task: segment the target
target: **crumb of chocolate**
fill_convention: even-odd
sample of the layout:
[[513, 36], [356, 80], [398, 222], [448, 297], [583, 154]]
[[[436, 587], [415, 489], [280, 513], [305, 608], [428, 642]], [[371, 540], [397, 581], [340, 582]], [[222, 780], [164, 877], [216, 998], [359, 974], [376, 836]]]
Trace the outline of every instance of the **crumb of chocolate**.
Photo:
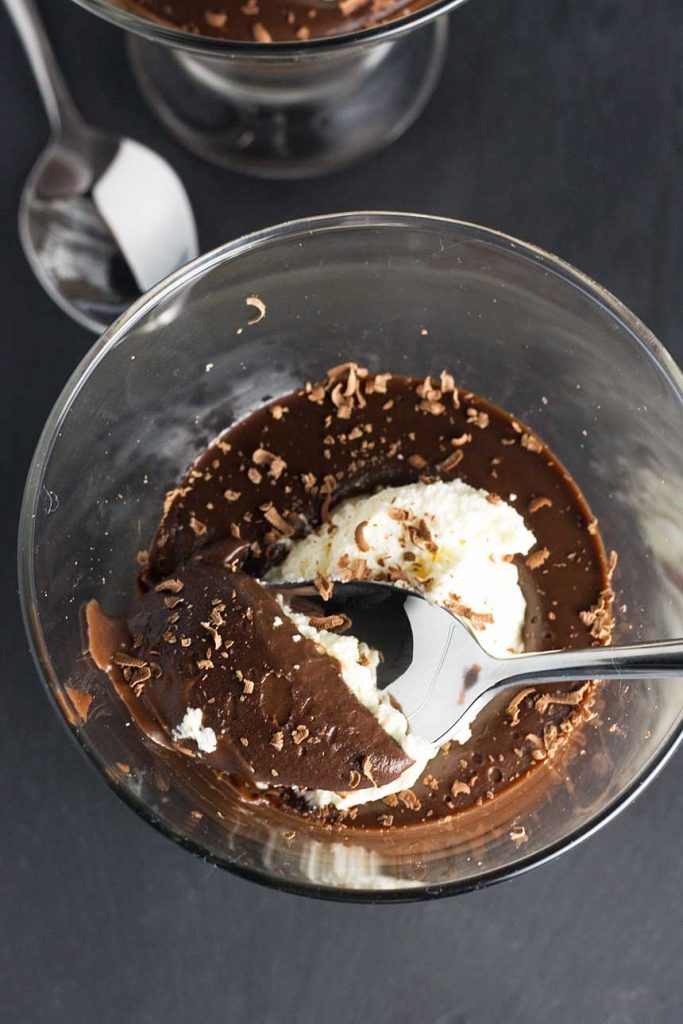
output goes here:
[[281, 534], [285, 537], [291, 537], [294, 532], [293, 528], [282, 516], [272, 503], [263, 508], [264, 518]]
[[516, 846], [520, 846], [527, 842], [529, 837], [524, 826], [519, 825], [514, 827], [510, 830], [509, 837]]
[[292, 739], [295, 745], [299, 745], [305, 741], [309, 737], [310, 733], [308, 727], [302, 724], [296, 726], [292, 733]]
[[436, 791], [439, 787], [439, 783], [437, 779], [431, 774], [426, 774], [422, 780], [423, 784], [432, 791]]
[[190, 527], [196, 536], [204, 536], [208, 532], [207, 527], [203, 522], [196, 517], [193, 512], [190, 517], [189, 522]]
[[412, 513], [407, 509], [395, 506], [389, 509], [388, 514], [389, 518], [396, 521], [404, 522], [412, 518]]
[[471, 787], [463, 781], [455, 779], [452, 783], [450, 789], [451, 794], [454, 798], [460, 795], [468, 795], [471, 791]]
[[221, 648], [223, 641], [222, 637], [213, 623], [206, 621], [199, 624], [211, 635], [214, 645], [215, 650], [219, 650]]
[[519, 725], [521, 705], [526, 698], [535, 692], [535, 687], [526, 687], [519, 691], [511, 700], [506, 709], [506, 713], [510, 718], [509, 727], [513, 728]]
[[533, 434], [527, 432], [522, 434], [520, 444], [526, 449], [532, 452], [538, 453], [542, 452], [543, 448], [542, 442]]
[[[377, 821], [384, 827], [390, 827], [393, 825], [394, 817], [395, 816], [387, 814], [383, 814], [378, 816]], [[343, 4], [344, 0], [341, 1], [340, 6]]]
[[[249, 317], [247, 323], [251, 328], [265, 317], [265, 303], [256, 295], [249, 295], [245, 300], [248, 306], [252, 306], [256, 311], [253, 316]], [[254, 39], [259, 43], [268, 43], [272, 42], [272, 37], [266, 28], [258, 22], [251, 28], [254, 34]]]
[[372, 759], [369, 755], [364, 758], [361, 766], [363, 775], [371, 782], [373, 786], [377, 785], [374, 778], [373, 771]]
[[284, 417], [285, 410], [283, 406], [279, 404], [276, 404], [270, 407], [270, 414], [274, 420], [280, 420]]
[[453, 376], [444, 370], [440, 375], [440, 387], [442, 394], [447, 394], [456, 391], [456, 385]]
[[540, 496], [530, 500], [528, 507], [528, 513], [533, 514], [546, 507], [552, 507], [553, 503], [549, 497], [545, 496]]
[[254, 484], [257, 485], [262, 482], [262, 475], [255, 467], [250, 467], [247, 472], [248, 479]]
[[466, 619], [477, 629], [481, 629], [486, 625], [493, 624], [494, 620], [491, 613], [476, 612], [463, 603], [457, 594], [450, 594], [447, 600], [444, 602], [447, 608], [455, 614]]
[[421, 411], [434, 416], [442, 415], [446, 411], [446, 407], [439, 401], [425, 399], [420, 402], [418, 408]]
[[588, 610], [579, 612], [579, 617], [583, 624], [590, 627], [591, 636], [602, 644], [609, 644], [614, 624], [614, 618], [612, 610], [615, 595], [610, 585], [600, 592], [597, 602]]
[[462, 446], [472, 441], [472, 434], [468, 433], [464, 433], [456, 438], [450, 438], [450, 444], [457, 448]]
[[309, 624], [314, 628], [336, 633], [341, 633], [347, 630], [351, 627], [351, 620], [347, 614], [333, 614], [326, 616], [309, 616]]
[[118, 666], [124, 668], [132, 668], [141, 669], [147, 667], [148, 663], [146, 660], [136, 657], [122, 651], [117, 651], [112, 658], [113, 663]]
[[464, 457], [464, 452], [460, 449], [456, 449], [444, 460], [438, 464], [438, 469], [443, 472], [449, 472], [457, 467]]
[[354, 538], [356, 545], [361, 551], [366, 552], [370, 549], [364, 535], [364, 530], [368, 523], [366, 519], [357, 525], [354, 532]]
[[315, 578], [314, 583], [323, 600], [324, 601], [328, 601], [332, 595], [334, 587], [333, 582], [328, 578], [318, 574]]
[[417, 811], [421, 810], [421, 803], [412, 789], [407, 789], [398, 793], [398, 799], [408, 810]]
[[351, 578], [359, 580], [364, 579], [367, 575], [367, 560], [358, 558], [354, 560], [351, 564], [349, 572], [350, 572]]
[[234, 502], [238, 500], [241, 496], [241, 492], [230, 489], [224, 490], [224, 498], [229, 502]]
[[476, 426], [481, 429], [486, 429], [489, 425], [490, 419], [488, 413], [477, 409], [474, 407], [469, 407], [466, 412], [468, 424]]
[[191, 638], [187, 637], [182, 637], [180, 641], [182, 647], [186, 648], [191, 646], [192, 642]]
[[486, 501], [491, 504], [498, 504], [502, 501], [501, 496], [494, 492], [488, 492], [486, 495]]
[[408, 459], [409, 464], [414, 468], [420, 470], [427, 466], [427, 462], [421, 455], [417, 454], [412, 454]]
[[156, 592], [162, 592], [167, 591], [176, 594], [182, 591], [184, 584], [182, 581], [176, 578], [172, 578], [159, 582], [154, 588]]
[[549, 548], [543, 548], [534, 552], [525, 559], [525, 565], [532, 570], [539, 568], [545, 563], [550, 556]]
[[284, 743], [284, 734], [282, 730], [274, 732], [270, 740], [270, 744], [275, 750], [280, 751], [283, 749]]
[[582, 703], [587, 692], [593, 686], [590, 681], [585, 683], [576, 690], [567, 692], [563, 691], [554, 693], [540, 695], [535, 702], [535, 710], [540, 714], [545, 714], [551, 704], [573, 706], [577, 706]]

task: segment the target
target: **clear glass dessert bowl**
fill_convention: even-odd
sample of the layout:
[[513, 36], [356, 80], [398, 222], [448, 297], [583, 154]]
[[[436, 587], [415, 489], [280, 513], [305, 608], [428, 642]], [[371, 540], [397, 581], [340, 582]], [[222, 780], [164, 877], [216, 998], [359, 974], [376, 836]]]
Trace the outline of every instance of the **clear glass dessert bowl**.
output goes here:
[[[632, 799], [670, 756], [683, 730], [681, 689], [672, 681], [602, 684], [595, 719], [583, 725], [565, 751], [486, 805], [464, 813], [445, 826], [378, 832], [331, 830], [288, 814], [266, 820], [258, 807], [217, 791], [210, 778], [174, 772], [173, 758], [135, 729], [105, 675], [97, 671], [83, 650], [82, 607], [96, 597], [112, 615], [125, 612], [135, 592], [136, 553], [148, 545], [167, 492], [214, 436], [269, 398], [324, 376], [327, 367], [353, 359], [375, 371], [427, 375], [447, 368], [462, 386], [484, 395], [534, 427], [577, 479], [599, 520], [606, 546], [617, 550], [617, 642], [683, 636], [683, 522], [678, 514], [683, 486], [683, 405], [680, 373], [660, 344], [632, 314], [599, 286], [551, 255], [493, 231], [460, 222], [408, 214], [354, 213], [285, 224], [230, 243], [188, 265], [142, 298], [99, 339], [69, 380], [43, 431], [28, 477], [21, 521], [19, 551], [20, 590], [26, 625], [39, 672], [69, 730], [118, 795], [170, 838], [238, 874], [291, 891], [348, 900], [400, 900], [452, 894], [510, 877], [558, 854], [595, 830]], [[246, 299], [256, 294], [266, 306], [266, 316], [258, 320]]]
[[[186, 147], [208, 160], [228, 168], [266, 177], [306, 177], [339, 169], [391, 143], [407, 130], [424, 108], [435, 87], [445, 57], [448, 32], [446, 13], [465, 0], [440, 0], [388, 23], [339, 35], [300, 41], [264, 43], [231, 41], [195, 35], [143, 17], [128, 4], [97, 0], [77, 0], [84, 8], [127, 30], [130, 60], [141, 92], [163, 123]], [[328, 5], [335, 0], [317, 0], [311, 7]]]

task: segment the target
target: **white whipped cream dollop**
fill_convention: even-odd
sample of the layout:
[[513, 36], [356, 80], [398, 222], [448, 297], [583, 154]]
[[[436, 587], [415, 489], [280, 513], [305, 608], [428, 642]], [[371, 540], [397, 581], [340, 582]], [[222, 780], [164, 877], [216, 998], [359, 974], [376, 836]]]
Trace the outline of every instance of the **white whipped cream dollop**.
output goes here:
[[[311, 580], [319, 576], [332, 580], [358, 578], [388, 580], [423, 593], [428, 599], [470, 620], [484, 649], [497, 656], [521, 651], [526, 604], [511, 557], [525, 554], [537, 543], [518, 512], [507, 502], [458, 480], [448, 482], [420, 483], [382, 489], [374, 494], [344, 500], [333, 510], [327, 523], [302, 539], [294, 541], [283, 563], [268, 575], [271, 581]], [[425, 739], [411, 733], [406, 718], [376, 686], [377, 655], [348, 634], [339, 635], [312, 627], [305, 616], [283, 609], [303, 636], [315, 641], [330, 655], [338, 659], [345, 683], [415, 763], [395, 781], [387, 786], [338, 794], [320, 790], [306, 792], [306, 798], [317, 807], [330, 804], [343, 809], [411, 788], [438, 750]], [[451, 739], [461, 743], [469, 737], [469, 722], [460, 721]]]

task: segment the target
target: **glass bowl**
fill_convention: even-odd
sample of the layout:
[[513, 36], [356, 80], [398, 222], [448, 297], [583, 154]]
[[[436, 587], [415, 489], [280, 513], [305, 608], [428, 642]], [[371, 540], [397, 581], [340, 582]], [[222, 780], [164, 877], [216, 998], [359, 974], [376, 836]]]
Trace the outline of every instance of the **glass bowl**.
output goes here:
[[[349, 900], [395, 900], [452, 894], [508, 877], [557, 855], [604, 823], [633, 797], [664, 763], [682, 734], [683, 710], [679, 689], [668, 682], [610, 683], [600, 687], [599, 717], [579, 730], [574, 751], [535, 770], [528, 780], [443, 828], [374, 834], [334, 833], [308, 822], [266, 823], [255, 808], [230, 797], [216, 798], [210, 778], [180, 782], [171, 759], [135, 730], [109, 684], [85, 656], [81, 617], [83, 602], [96, 597], [110, 613], [124, 612], [133, 595], [137, 550], [147, 547], [167, 491], [217, 433], [267, 399], [323, 376], [328, 367], [353, 358], [373, 370], [425, 375], [447, 368], [458, 381], [526, 421], [546, 440], [578, 480], [600, 521], [606, 545], [622, 555], [615, 581], [619, 606], [617, 640], [634, 641], [683, 635], [683, 523], [678, 513], [683, 483], [681, 375], [659, 343], [633, 315], [599, 286], [553, 256], [491, 230], [450, 220], [393, 213], [354, 213], [288, 223], [233, 242], [189, 264], [143, 297], [97, 342], [68, 382], [43, 431], [28, 477], [20, 530], [20, 589], [26, 625], [41, 677], [74, 736], [117, 793], [150, 822], [182, 845], [240, 875], [292, 891]], [[253, 326], [245, 299], [255, 292], [267, 306], [266, 317]]]
[[331, 37], [280, 43], [235, 42], [193, 35], [146, 19], [129, 7], [104, 0], [76, 0], [82, 7], [127, 30], [130, 59], [139, 87], [156, 114], [183, 145], [212, 162], [231, 169], [271, 178], [301, 178], [337, 170], [386, 146], [403, 134], [423, 110], [435, 87], [445, 57], [448, 32], [446, 13], [466, 0], [440, 0], [386, 24]]

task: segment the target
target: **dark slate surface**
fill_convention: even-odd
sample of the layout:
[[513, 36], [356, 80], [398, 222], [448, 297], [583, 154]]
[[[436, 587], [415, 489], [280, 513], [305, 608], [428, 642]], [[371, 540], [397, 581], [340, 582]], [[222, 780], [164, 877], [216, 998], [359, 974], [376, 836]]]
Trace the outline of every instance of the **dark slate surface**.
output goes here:
[[[14, 224], [21, 184], [45, 138], [45, 122], [25, 62], [4, 16], [0, 16], [0, 216], [3, 229], [0, 365], [3, 473], [8, 486], [2, 505], [2, 700], [0, 704], [0, 873], [0, 1020], [16, 1023], [150, 1024], [300, 1022], [423, 1024], [643, 1024], [679, 1024], [683, 1018], [681, 860], [683, 813], [679, 754], [639, 801], [588, 843], [521, 879], [455, 900], [390, 907], [329, 905], [266, 891], [209, 867], [168, 843], [117, 801], [68, 741], [38, 684], [19, 620], [14, 569], [15, 529], [22, 483], [39, 430], [63, 382], [92, 339], [54, 307], [36, 284], [20, 252]], [[360, 167], [320, 182], [277, 184], [239, 178], [199, 162], [165, 135], [135, 92], [120, 33], [63, 0], [45, 0], [47, 21], [84, 114], [97, 124], [144, 138], [176, 163], [196, 206], [203, 247], [289, 217], [373, 206], [456, 216], [494, 226], [553, 250], [614, 290], [683, 360], [683, 5], [677, 0], [475, 0], [454, 15], [447, 70], [426, 115], [401, 142]]]

